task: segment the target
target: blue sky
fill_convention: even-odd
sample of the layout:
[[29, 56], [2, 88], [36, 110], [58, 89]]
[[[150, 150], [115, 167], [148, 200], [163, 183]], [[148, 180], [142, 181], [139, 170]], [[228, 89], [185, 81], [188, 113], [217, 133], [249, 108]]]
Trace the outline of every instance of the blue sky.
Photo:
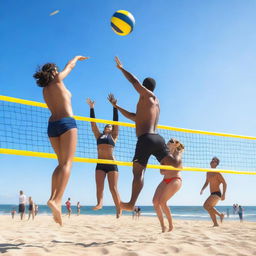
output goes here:
[[[88, 96], [96, 100], [96, 117], [107, 119], [112, 118], [112, 112], [106, 100], [107, 93], [113, 92], [121, 105], [134, 112], [138, 96], [132, 87], [115, 67], [113, 59], [117, 54], [126, 68], [142, 80], [145, 76], [153, 76], [157, 81], [156, 93], [161, 103], [161, 114], [159, 123], [171, 126], [255, 136], [256, 121], [255, 114], [256, 75], [255, 70], [256, 51], [255, 16], [256, 2], [252, 0], [238, 1], [234, 0], [198, 1], [183, 0], [101, 1], [68, 0], [50, 1], [0, 1], [0, 28], [1, 32], [0, 65], [1, 70], [0, 83], [0, 94], [43, 102], [41, 88], [36, 86], [32, 76], [37, 66], [49, 62], [56, 62], [60, 68], [64, 67], [67, 61], [77, 54], [91, 56], [90, 60], [78, 64], [64, 83], [73, 94], [73, 108], [76, 115], [88, 116], [88, 108], [84, 101]], [[52, 171], [56, 164], [55, 160], [12, 156], [0, 155], [2, 175], [0, 181], [0, 203], [16, 203], [18, 190], [22, 189], [39, 203], [43, 203], [48, 199]], [[74, 163], [72, 174], [64, 198], [70, 196], [75, 203], [78, 199], [82, 204], [95, 204], [94, 165]], [[228, 183], [227, 200], [221, 205], [237, 203], [244, 205], [254, 205], [255, 177], [238, 175], [224, 175]], [[208, 195], [208, 191], [201, 197], [199, 192], [204, 182], [205, 174], [183, 172], [183, 188], [169, 203], [177, 205], [200, 205]], [[136, 20], [136, 25], [132, 34], [125, 37], [118, 36], [110, 28], [110, 17], [118, 9], [130, 10]], [[145, 179], [145, 186], [137, 204], [150, 204], [156, 187], [162, 178], [157, 170], [148, 170]], [[120, 171], [119, 184], [121, 197], [124, 201], [129, 199], [132, 179], [131, 169], [122, 167]], [[112, 200], [106, 184], [105, 205], [113, 205]], [[61, 10], [57, 15], [49, 16], [51, 12], [57, 9]], [[120, 116], [121, 122], [127, 120]]]

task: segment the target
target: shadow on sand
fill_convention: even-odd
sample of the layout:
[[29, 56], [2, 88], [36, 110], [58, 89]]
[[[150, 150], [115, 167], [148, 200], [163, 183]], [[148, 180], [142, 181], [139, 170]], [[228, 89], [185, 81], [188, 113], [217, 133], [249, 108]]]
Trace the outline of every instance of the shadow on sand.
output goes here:
[[[23, 243], [4, 243], [0, 244], [0, 253], [5, 253], [11, 250], [18, 250], [20, 249], [29, 247], [34, 248], [41, 248], [47, 252], [49, 252], [49, 250], [43, 246], [36, 245]], [[57, 244], [71, 244], [75, 246], [81, 246], [86, 248], [93, 247], [101, 247], [115, 244], [115, 242], [113, 241], [101, 242], [81, 243], [77, 243], [69, 241], [65, 241], [53, 240], [50, 242]], [[122, 241], [122, 243], [132, 243], [137, 242], [136, 240], [133, 240], [129, 241]]]
[[8, 243], [3, 243], [5, 244], [0, 244], [0, 253], [4, 253], [8, 251], [9, 250], [14, 250], [21, 249], [21, 246], [25, 245], [25, 243], [14, 244]]
[[9, 251], [10, 250], [16, 250], [21, 249], [27, 247], [41, 248], [45, 250], [47, 252], [48, 252], [48, 248], [47, 250], [46, 248], [42, 246], [34, 245], [23, 243], [17, 243], [19, 244], [12, 243], [14, 244], [8, 243], [2, 243], [4, 244], [0, 244], [0, 253], [5, 253]]
[[77, 245], [85, 247], [98, 247], [107, 245], [111, 245], [114, 244], [114, 241], [109, 241], [100, 243], [94, 242], [86, 244], [87, 243], [76, 243], [68, 241], [63, 241], [53, 240], [50, 242], [57, 243], [62, 243], [66, 244], [64, 243], [70, 244]]

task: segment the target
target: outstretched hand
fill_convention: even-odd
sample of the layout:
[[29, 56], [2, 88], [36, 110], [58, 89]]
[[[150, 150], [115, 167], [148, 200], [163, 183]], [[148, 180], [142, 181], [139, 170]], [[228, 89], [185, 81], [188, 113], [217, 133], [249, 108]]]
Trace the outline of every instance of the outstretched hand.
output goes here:
[[111, 104], [115, 107], [116, 107], [117, 103], [117, 98], [116, 100], [114, 96], [111, 92], [108, 96], [108, 99]]
[[87, 98], [86, 100], [87, 104], [91, 107], [89, 108], [94, 108], [95, 102], [96, 101], [93, 101], [89, 98]]
[[117, 65], [117, 68], [122, 69], [123, 67], [123, 66], [118, 57], [116, 55], [115, 57], [115, 61]]
[[80, 56], [76, 56], [77, 60], [82, 61], [90, 58], [91, 57]]

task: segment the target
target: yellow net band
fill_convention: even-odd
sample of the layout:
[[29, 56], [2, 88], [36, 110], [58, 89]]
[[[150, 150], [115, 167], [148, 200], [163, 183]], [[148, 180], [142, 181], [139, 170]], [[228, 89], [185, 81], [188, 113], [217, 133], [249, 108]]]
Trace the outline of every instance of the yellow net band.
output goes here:
[[16, 98], [11, 97], [7, 96], [4, 96], [0, 95], [0, 100], [3, 101], [15, 103], [19, 103], [20, 104], [34, 106], [38, 107], [47, 108], [47, 105], [44, 103], [38, 102], [27, 100]]
[[[190, 171], [195, 172], [193, 171], [202, 172], [211, 172], [222, 173], [235, 174], [239, 174], [256, 175], [256, 172], [244, 172], [234, 170], [216, 169], [199, 168], [191, 167], [183, 167], [182, 169], [178, 169], [171, 166], [162, 165], [158, 165], [148, 164], [146, 168], [153, 169], [175, 170], [180, 171], [180, 170], [185, 171]], [[35, 157], [46, 158], [57, 159], [57, 158], [56, 154], [50, 153], [46, 153], [30, 151], [18, 150], [0, 148], [0, 154], [16, 155], [25, 156]], [[73, 161], [76, 162], [92, 163], [109, 164], [115, 164], [121, 166], [127, 166], [132, 167], [134, 163], [130, 162], [127, 162], [111, 160], [101, 159], [96, 159], [86, 158], [74, 157]]]
[[[234, 174], [256, 174], [256, 137], [195, 130], [158, 125], [159, 134], [167, 141], [172, 137], [176, 138], [182, 142], [185, 146], [185, 151], [183, 154], [183, 171], [212, 172], [218, 172]], [[0, 153], [4, 154], [28, 156], [47, 158], [56, 158], [47, 135], [47, 126], [50, 113], [45, 103], [37, 102], [5, 96], [0, 96]], [[135, 124], [130, 123], [78, 116], [74, 116], [77, 122], [78, 130], [78, 141], [76, 153], [74, 161], [79, 162], [113, 164], [131, 167], [137, 140], [135, 133]], [[97, 159], [97, 144], [92, 131], [90, 122], [95, 122], [100, 130], [104, 129], [105, 124], [119, 125], [119, 135], [114, 152], [116, 161], [100, 159]], [[164, 166], [157, 164], [156, 160], [150, 157], [147, 168], [173, 170], [178, 170], [170, 166]], [[209, 169], [209, 162], [214, 155], [220, 158], [220, 169]]]
[[[175, 131], [180, 132], [190, 133], [207, 135], [216, 136], [228, 137], [246, 139], [252, 140], [256, 140], [256, 137], [240, 135], [222, 133], [197, 130], [181, 128], [173, 127], [162, 125], [158, 125], [157, 128], [160, 129]], [[123, 126], [135, 128], [135, 124], [123, 122], [120, 122], [108, 120], [93, 118], [78, 116], [74, 115], [76, 116], [72, 116], [77, 120], [82, 121], [93, 122], [102, 123], [106, 124], [106, 123], [110, 124]], [[33, 106], [47, 108], [47, 105], [44, 103], [16, 98], [5, 96], [0, 95], [0, 100], [10, 102], [16, 103]]]

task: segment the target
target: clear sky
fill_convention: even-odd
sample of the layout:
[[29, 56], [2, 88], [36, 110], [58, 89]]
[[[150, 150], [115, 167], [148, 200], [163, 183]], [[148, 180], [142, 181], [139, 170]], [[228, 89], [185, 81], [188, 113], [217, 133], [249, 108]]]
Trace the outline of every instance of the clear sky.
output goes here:
[[[0, 94], [20, 98], [43, 102], [42, 89], [36, 86], [32, 76], [37, 66], [49, 62], [56, 62], [62, 69], [68, 60], [77, 54], [91, 56], [90, 60], [79, 63], [64, 82], [73, 95], [73, 108], [76, 115], [88, 116], [88, 106], [84, 103], [87, 96], [96, 100], [96, 116], [105, 119], [112, 118], [112, 111], [106, 99], [108, 93], [113, 92], [118, 99], [120, 105], [134, 112], [138, 97], [137, 93], [116, 68], [113, 59], [115, 55], [119, 56], [126, 68], [142, 80], [146, 76], [153, 76], [157, 82], [156, 93], [161, 103], [161, 115], [159, 123], [171, 126], [256, 136], [255, 104], [256, 80], [255, 64], [256, 60], [256, 2], [252, 0], [201, 1], [181, 0], [126, 0], [106, 1], [62, 0], [28, 1], [2, 0], [0, 4], [0, 29], [1, 33], [0, 62]], [[56, 160], [0, 155], [1, 170], [0, 189], [0, 203], [17, 203], [18, 190], [23, 189], [28, 196], [32, 195], [36, 202], [45, 204], [50, 193], [51, 174], [56, 164]], [[94, 173], [95, 165], [74, 163], [71, 177], [64, 198], [70, 197], [74, 203], [79, 200], [83, 205], [87, 204], [91, 205], [96, 203]], [[244, 205], [254, 205], [255, 185], [256, 177], [240, 175], [224, 175], [228, 183], [227, 199], [222, 205], [237, 203]], [[208, 190], [200, 197], [199, 192], [205, 180], [205, 174], [183, 172], [183, 188], [169, 203], [175, 205], [200, 205], [208, 195]], [[110, 28], [110, 17], [118, 9], [129, 10], [136, 18], [136, 25], [131, 35], [124, 37], [116, 35]], [[138, 200], [138, 205], [150, 205], [156, 187], [162, 178], [157, 170], [148, 170], [145, 179], [145, 186]], [[121, 197], [125, 202], [130, 196], [132, 176], [131, 169], [123, 166], [120, 170], [119, 186]], [[106, 183], [104, 204], [113, 205]], [[58, 9], [59, 13], [53, 16], [48, 15]], [[119, 116], [121, 121], [128, 121], [123, 117]]]

